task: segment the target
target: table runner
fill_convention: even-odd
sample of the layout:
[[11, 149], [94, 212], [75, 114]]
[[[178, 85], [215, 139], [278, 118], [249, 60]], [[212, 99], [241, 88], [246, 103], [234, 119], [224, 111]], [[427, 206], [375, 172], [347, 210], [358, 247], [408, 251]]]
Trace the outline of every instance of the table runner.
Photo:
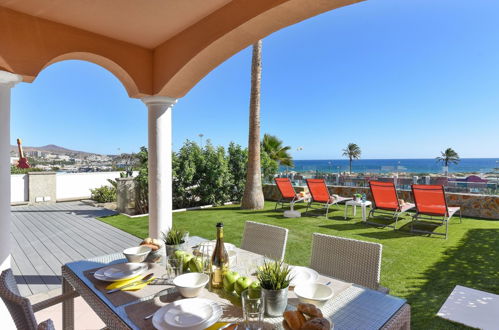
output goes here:
[[[120, 306], [137, 300], [141, 298], [150, 297], [172, 286], [161, 284], [150, 284], [140, 290], [134, 291], [120, 291], [109, 294], [105, 293], [109, 290], [105, 289], [110, 283], [98, 280], [93, 276], [93, 272], [103, 267], [91, 269], [83, 272], [84, 276], [91, 281], [95, 288], [106, 296], [107, 299], [115, 306]], [[165, 267], [159, 264], [148, 263], [149, 269], [143, 274], [148, 274], [152, 272], [156, 278], [160, 278], [166, 274]]]

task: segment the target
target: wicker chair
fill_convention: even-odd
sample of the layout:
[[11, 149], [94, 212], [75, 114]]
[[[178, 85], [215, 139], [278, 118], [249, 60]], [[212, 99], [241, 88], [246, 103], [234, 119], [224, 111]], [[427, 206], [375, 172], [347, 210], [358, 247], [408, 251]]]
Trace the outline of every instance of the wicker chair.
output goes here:
[[17, 328], [25, 330], [51, 330], [55, 329], [52, 320], [49, 319], [39, 324], [37, 322], [34, 313], [38, 311], [59, 303], [66, 299], [75, 297], [76, 293], [72, 293], [65, 295], [60, 295], [32, 305], [28, 299], [20, 295], [14, 276], [11, 269], [5, 269], [0, 276], [0, 296], [7, 307], [12, 317]]
[[288, 233], [288, 229], [276, 226], [259, 223], [250, 221], [246, 221], [241, 247], [243, 249], [277, 260], [283, 260], [285, 253]]
[[380, 286], [380, 272], [382, 252], [382, 246], [381, 244], [327, 235], [315, 233], [314, 232], [312, 246], [311, 267], [322, 274], [346, 281], [361, 285], [365, 287], [383, 292], [387, 294], [389, 290]]

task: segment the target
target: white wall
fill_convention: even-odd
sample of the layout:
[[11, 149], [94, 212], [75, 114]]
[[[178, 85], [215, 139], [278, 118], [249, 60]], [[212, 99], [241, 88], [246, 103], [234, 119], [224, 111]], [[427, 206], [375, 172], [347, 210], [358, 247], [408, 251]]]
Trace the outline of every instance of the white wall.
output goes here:
[[[90, 189], [98, 188], [104, 185], [111, 186], [107, 179], [111, 179], [113, 180], [120, 177], [120, 172], [92, 172], [88, 173], [60, 173], [56, 174], [56, 200], [81, 199], [91, 198]], [[28, 175], [22, 174], [13, 174], [11, 177], [11, 203], [27, 202], [29, 199], [29, 180]], [[138, 175], [138, 172], [133, 172], [134, 176]]]
[[23, 202], [28, 201], [29, 197], [28, 184], [28, 175], [24, 174], [15, 174], [11, 176], [11, 203]]
[[120, 172], [93, 172], [89, 173], [58, 173], [56, 176], [56, 199], [58, 200], [84, 198], [88, 198], [91, 196], [90, 189], [94, 189], [105, 185], [110, 187], [110, 183], [106, 180], [109, 179], [115, 180], [115, 179], [120, 177]]

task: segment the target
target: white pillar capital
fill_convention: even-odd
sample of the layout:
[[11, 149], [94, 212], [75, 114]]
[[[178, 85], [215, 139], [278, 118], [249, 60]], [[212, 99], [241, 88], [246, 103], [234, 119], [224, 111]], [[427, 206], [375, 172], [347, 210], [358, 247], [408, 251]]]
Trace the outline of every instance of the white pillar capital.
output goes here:
[[141, 99], [146, 105], [164, 105], [168, 107], [172, 106], [172, 105], [176, 104], [177, 100], [176, 98], [172, 98], [167, 96], [148, 96]]
[[15, 86], [18, 83], [22, 81], [22, 76], [12, 73], [5, 71], [0, 70], [0, 86], [2, 87], [6, 87], [11, 88]]

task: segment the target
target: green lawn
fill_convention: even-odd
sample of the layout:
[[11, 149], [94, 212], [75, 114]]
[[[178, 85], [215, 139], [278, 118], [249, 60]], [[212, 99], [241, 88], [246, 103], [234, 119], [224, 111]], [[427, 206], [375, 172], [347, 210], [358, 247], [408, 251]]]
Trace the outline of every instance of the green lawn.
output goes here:
[[[412, 325], [414, 329], [450, 329], [463, 327], [436, 317], [436, 313], [456, 284], [462, 285], [499, 294], [499, 221], [463, 218], [463, 223], [459, 224], [458, 219], [453, 219], [449, 227], [449, 237], [446, 241], [442, 236], [419, 236], [408, 233], [409, 217], [403, 218], [399, 225], [403, 229], [396, 231], [371, 227], [360, 223], [360, 208], [355, 219], [343, 220], [343, 206], [337, 207], [327, 220], [322, 213], [313, 213], [309, 216], [298, 218], [284, 218], [281, 211], [274, 211], [274, 203], [267, 202], [265, 210], [259, 211], [240, 210], [238, 206], [229, 206], [184, 212], [174, 213], [174, 224], [189, 231], [191, 235], [201, 236], [210, 239], [215, 239], [215, 224], [220, 221], [225, 222], [225, 241], [240, 245], [245, 220], [249, 220], [286, 227], [290, 230], [286, 254], [286, 262], [297, 265], [305, 265], [309, 263], [312, 233], [316, 232], [382, 243], [383, 253], [381, 275], [381, 284], [390, 289], [390, 293], [396, 296], [406, 298], [412, 307]], [[146, 237], [148, 230], [148, 217], [131, 219], [120, 215], [102, 218], [101, 220], [141, 238]], [[300, 206], [296, 209], [304, 211], [304, 207]], [[444, 228], [438, 228], [439, 233]]]

